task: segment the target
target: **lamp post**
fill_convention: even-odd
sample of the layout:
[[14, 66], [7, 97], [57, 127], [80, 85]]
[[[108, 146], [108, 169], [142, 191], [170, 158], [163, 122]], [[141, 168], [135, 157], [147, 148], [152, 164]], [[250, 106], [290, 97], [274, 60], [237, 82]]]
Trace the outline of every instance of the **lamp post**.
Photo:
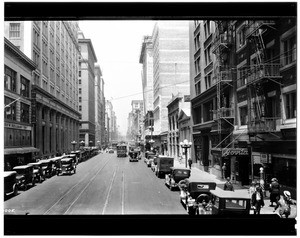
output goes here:
[[189, 142], [186, 138], [183, 142], [180, 142], [180, 146], [185, 150], [185, 166], [187, 169], [187, 149], [191, 147], [192, 143], [193, 142]]
[[149, 141], [151, 148], [150, 150], [153, 151], [153, 145], [155, 141], [151, 138]]
[[70, 143], [73, 145], [73, 151], [75, 151], [75, 147], [77, 143], [75, 140]]

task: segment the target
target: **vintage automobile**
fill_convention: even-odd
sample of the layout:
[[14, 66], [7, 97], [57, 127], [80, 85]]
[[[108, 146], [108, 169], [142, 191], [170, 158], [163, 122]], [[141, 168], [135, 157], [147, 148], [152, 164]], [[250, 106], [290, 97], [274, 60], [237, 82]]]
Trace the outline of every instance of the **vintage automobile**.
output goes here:
[[205, 194], [209, 195], [210, 197], [211, 191], [216, 189], [216, 183], [214, 182], [201, 182], [198, 180], [189, 180], [185, 186], [181, 186], [181, 180], [178, 185], [178, 186], [180, 190], [180, 197], [181, 201], [185, 207], [189, 215], [195, 215], [199, 204], [198, 205], [199, 200], [197, 199], [200, 195]]
[[130, 151], [129, 154], [129, 160], [130, 162], [134, 161], [138, 162], [139, 158], [138, 160], [139, 155], [139, 151], [137, 150], [132, 150], [134, 151]]
[[30, 165], [26, 165], [15, 166], [12, 170], [17, 172], [17, 176], [16, 177], [17, 181], [18, 189], [22, 189], [27, 190], [28, 184], [31, 184], [33, 187], [35, 184], [35, 179], [33, 171], [34, 168], [33, 165]]
[[44, 179], [45, 181], [45, 178], [42, 167], [42, 163], [41, 161], [37, 161], [39, 162], [29, 163], [29, 165], [33, 165], [34, 168], [33, 171], [35, 179], [35, 181], [41, 183]]
[[212, 214], [225, 215], [249, 215], [251, 206], [250, 203], [250, 198], [248, 193], [243, 190], [230, 191], [217, 188], [216, 190], [212, 190], [211, 192], [212, 206]]
[[159, 155], [157, 159], [157, 163], [156, 170], [155, 172], [156, 176], [160, 178], [161, 177], [166, 175], [164, 174], [170, 173], [171, 171], [171, 167], [175, 166], [174, 165], [174, 158], [172, 157], [161, 155]]
[[69, 174], [73, 173], [74, 175], [76, 172], [76, 162], [74, 158], [62, 158], [61, 161], [61, 167], [62, 165], [61, 173], [57, 175], [65, 174], [65, 173]]
[[74, 154], [68, 154], [63, 156], [65, 157], [63, 158], [73, 158], [74, 162], [75, 160], [76, 165], [78, 165], [78, 159], [76, 155]]
[[148, 156], [151, 155], [156, 155], [154, 152], [150, 151], [146, 151], [145, 154], [144, 161], [146, 164], [148, 160]]
[[66, 155], [61, 155], [63, 156], [60, 156], [49, 159], [53, 165], [53, 167], [52, 174], [55, 175], [59, 175], [61, 172], [62, 168], [61, 163], [61, 159], [66, 157]]
[[151, 167], [151, 164], [154, 159], [155, 156], [156, 158], [156, 155], [154, 154], [148, 154], [148, 157], [146, 163], [147, 167]]
[[155, 156], [153, 159], [153, 161], [151, 163], [151, 170], [154, 172], [156, 172], [157, 166], [157, 158], [159, 157]]
[[178, 182], [186, 178], [189, 178], [190, 176], [191, 170], [186, 168], [178, 167], [171, 167], [170, 170], [171, 170], [170, 173], [165, 174], [165, 184], [169, 187], [171, 191], [176, 188], [178, 188]]
[[4, 174], [4, 194], [5, 198], [12, 195], [16, 196], [18, 193], [17, 178], [16, 180], [17, 173], [14, 171], [5, 171]]
[[52, 165], [51, 164], [49, 159], [43, 159], [41, 160], [40, 161], [40, 162], [42, 165], [43, 174], [45, 178], [50, 177], [50, 169]]
[[71, 154], [77, 155], [76, 156], [77, 160], [77, 164], [81, 162], [82, 162], [82, 151], [78, 150], [76, 151], [71, 151], [70, 155]]
[[[127, 144], [125, 143], [121, 143], [116, 146], [117, 153], [117, 157], [127, 157], [127, 151], [128, 153], [127, 148]], [[111, 152], [114, 153], [114, 151]]]

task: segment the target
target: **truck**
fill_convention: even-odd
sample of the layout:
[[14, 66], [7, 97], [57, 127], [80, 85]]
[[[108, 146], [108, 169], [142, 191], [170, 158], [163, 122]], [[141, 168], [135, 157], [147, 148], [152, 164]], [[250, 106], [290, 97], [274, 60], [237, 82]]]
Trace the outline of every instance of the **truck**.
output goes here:
[[171, 167], [175, 166], [174, 165], [174, 158], [172, 157], [160, 155], [157, 158], [157, 164], [155, 173], [157, 177], [165, 176], [165, 174], [167, 174], [171, 172]]

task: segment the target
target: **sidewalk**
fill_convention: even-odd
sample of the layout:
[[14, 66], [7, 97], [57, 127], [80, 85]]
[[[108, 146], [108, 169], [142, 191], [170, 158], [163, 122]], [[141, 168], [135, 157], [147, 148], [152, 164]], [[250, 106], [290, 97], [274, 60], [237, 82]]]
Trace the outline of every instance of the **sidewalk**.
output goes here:
[[[193, 166], [192, 166], [190, 179], [192, 180], [207, 181], [215, 182], [216, 183], [218, 188], [223, 189], [224, 184], [226, 180], [221, 180], [219, 179], [214, 175], [201, 170]], [[265, 205], [261, 210], [261, 214], [273, 214], [274, 207], [270, 207], [270, 201], [269, 194], [268, 191], [264, 200]], [[249, 194], [248, 191], [249, 186], [242, 186], [237, 184], [233, 184], [234, 186], [235, 191], [239, 191], [239, 193], [242, 193]], [[178, 159], [174, 159], [174, 166], [177, 167], [185, 167], [185, 162], [184, 160], [180, 161]], [[297, 210], [296, 205], [292, 205], [291, 208], [291, 214], [288, 218], [295, 218]], [[253, 211], [251, 209], [250, 214], [253, 214]], [[276, 212], [277, 214], [279, 209], [277, 209]]]

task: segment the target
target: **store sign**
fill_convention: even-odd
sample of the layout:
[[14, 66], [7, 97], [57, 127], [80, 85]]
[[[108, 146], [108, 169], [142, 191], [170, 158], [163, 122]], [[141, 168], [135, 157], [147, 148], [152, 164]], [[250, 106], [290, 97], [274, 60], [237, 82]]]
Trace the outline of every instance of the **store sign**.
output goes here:
[[225, 148], [227, 149], [222, 149], [222, 157], [231, 156], [247, 156], [249, 155], [248, 150], [247, 148]]
[[8, 128], [20, 129], [25, 130], [31, 130], [31, 126], [22, 125], [13, 123], [5, 123], [4, 126]]

